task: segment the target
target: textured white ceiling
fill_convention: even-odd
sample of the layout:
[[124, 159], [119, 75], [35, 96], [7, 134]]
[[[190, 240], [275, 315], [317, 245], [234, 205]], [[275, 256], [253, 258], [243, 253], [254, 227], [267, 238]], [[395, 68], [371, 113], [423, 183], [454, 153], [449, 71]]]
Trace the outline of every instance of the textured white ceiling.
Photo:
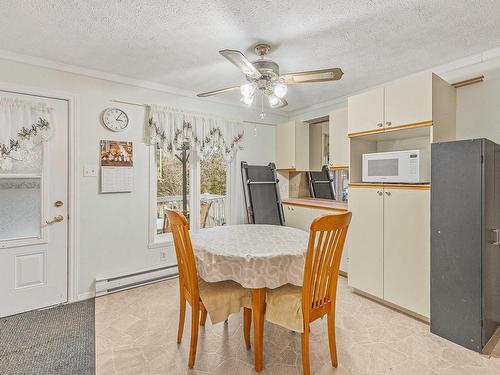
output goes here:
[[[289, 87], [287, 110], [295, 110], [343, 96], [349, 93], [495, 47], [500, 45], [500, 0], [313, 0], [305, 1], [283, 0], [189, 0], [0, 0], [0, 49], [163, 84], [197, 93], [243, 82], [242, 74], [218, 54], [218, 50], [226, 48], [242, 50], [252, 61], [255, 57], [251, 47], [258, 41], [269, 41], [274, 48], [269, 57], [280, 64], [281, 73], [339, 66], [346, 72], [341, 81]], [[224, 98], [238, 100], [238, 93], [225, 93]]]

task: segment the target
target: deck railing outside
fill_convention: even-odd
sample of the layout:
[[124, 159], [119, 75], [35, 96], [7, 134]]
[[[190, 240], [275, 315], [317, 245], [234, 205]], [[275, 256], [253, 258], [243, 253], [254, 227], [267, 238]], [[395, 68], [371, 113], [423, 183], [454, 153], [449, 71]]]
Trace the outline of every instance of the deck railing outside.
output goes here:
[[[205, 228], [223, 225], [226, 223], [225, 211], [226, 197], [225, 195], [218, 195], [206, 193], [200, 194], [200, 203], [203, 207], [204, 204], [210, 204], [210, 209], [209, 207]], [[165, 209], [171, 209], [182, 210], [182, 195], [177, 195], [175, 196], [165, 196], [157, 197], [157, 233], [159, 234], [168, 232], [167, 228], [164, 229], [164, 219]], [[190, 197], [188, 195], [188, 203]]]

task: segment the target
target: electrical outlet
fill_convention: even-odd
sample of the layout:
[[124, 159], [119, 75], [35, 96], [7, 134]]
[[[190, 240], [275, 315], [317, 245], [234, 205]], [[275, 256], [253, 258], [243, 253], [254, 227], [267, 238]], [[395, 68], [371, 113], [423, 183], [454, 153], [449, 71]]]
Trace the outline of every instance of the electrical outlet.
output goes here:
[[160, 252], [160, 260], [163, 261], [167, 261], [167, 252], [164, 250]]
[[97, 177], [97, 175], [98, 167], [95, 165], [86, 164], [84, 167], [84, 174], [83, 172], [84, 177]]

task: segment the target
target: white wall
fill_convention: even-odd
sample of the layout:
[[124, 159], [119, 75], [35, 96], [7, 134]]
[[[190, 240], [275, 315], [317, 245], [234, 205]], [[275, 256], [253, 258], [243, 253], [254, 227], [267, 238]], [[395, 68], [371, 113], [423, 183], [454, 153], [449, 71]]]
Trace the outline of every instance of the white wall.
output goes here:
[[[143, 142], [146, 113], [144, 107], [111, 103], [115, 99], [132, 102], [161, 104], [187, 110], [209, 113], [242, 120], [258, 121], [257, 114], [244, 108], [217, 103], [94, 78], [0, 59], [0, 82], [34, 88], [66, 92], [78, 96], [78, 153], [79, 225], [78, 294], [83, 297], [93, 293], [95, 276], [103, 276], [173, 263], [175, 256], [173, 250], [169, 252], [170, 258], [167, 262], [160, 262], [160, 248], [148, 249], [149, 181], [149, 147]], [[99, 165], [99, 142], [103, 139], [134, 141], [134, 189], [133, 193], [99, 194], [98, 178], [83, 177], [83, 165], [88, 164]], [[274, 126], [247, 124], [245, 128], [245, 144], [240, 158], [251, 163], [267, 163], [274, 160]], [[113, 133], [105, 129], [100, 122], [101, 111], [110, 106], [120, 107], [126, 111], [130, 119], [129, 129], [121, 133]], [[268, 113], [265, 122], [281, 122], [287, 119]]]
[[481, 83], [457, 89], [457, 138], [461, 139], [482, 138], [487, 138], [497, 143], [500, 143], [500, 69], [487, 72], [485, 81]]

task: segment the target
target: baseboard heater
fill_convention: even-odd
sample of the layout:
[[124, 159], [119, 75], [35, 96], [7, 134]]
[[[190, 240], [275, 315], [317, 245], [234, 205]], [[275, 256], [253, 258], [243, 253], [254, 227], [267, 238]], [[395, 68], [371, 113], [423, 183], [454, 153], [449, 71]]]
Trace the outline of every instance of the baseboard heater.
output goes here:
[[96, 297], [115, 292], [159, 281], [165, 279], [173, 278], [178, 276], [178, 270], [177, 265], [158, 268], [145, 269], [132, 273], [111, 276], [111, 277], [96, 279]]

